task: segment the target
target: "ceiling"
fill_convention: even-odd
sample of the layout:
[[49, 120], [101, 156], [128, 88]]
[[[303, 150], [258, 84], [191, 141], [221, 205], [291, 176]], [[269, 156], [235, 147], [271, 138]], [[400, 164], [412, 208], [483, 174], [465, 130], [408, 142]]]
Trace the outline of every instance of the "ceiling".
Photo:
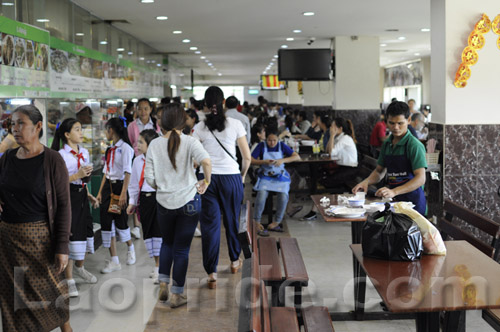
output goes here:
[[[270, 63], [282, 44], [291, 48], [311, 48], [330, 47], [332, 38], [336, 36], [378, 36], [380, 40], [380, 65], [384, 66], [430, 55], [430, 32], [422, 32], [421, 28], [430, 28], [430, 0], [312, 0], [304, 1], [276, 0], [157, 0], [153, 3], [145, 4], [137, 0], [72, 0], [78, 5], [104, 20], [125, 19], [130, 24], [114, 23], [116, 27], [132, 35], [161, 52], [177, 54], [170, 56], [180, 63], [186, 72], [193, 68], [196, 84], [211, 84], [258, 85], [259, 77]], [[201, 56], [208, 58], [216, 69], [210, 68]], [[266, 73], [277, 73], [277, 63]], [[164, 22], [155, 18], [160, 15], [169, 17]], [[301, 15], [307, 11], [315, 12], [314, 16]], [[198, 48], [201, 54], [194, 54], [193, 46]], [[173, 34], [173, 30], [181, 30], [183, 34]], [[312, 37], [316, 40], [310, 45], [306, 44]], [[293, 33], [293, 29], [300, 29], [302, 33]], [[189, 39], [191, 43], [183, 43], [182, 39]], [[285, 40], [294, 37], [293, 41]], [[400, 41], [399, 37], [407, 38]], [[386, 31], [390, 29], [399, 31]]]

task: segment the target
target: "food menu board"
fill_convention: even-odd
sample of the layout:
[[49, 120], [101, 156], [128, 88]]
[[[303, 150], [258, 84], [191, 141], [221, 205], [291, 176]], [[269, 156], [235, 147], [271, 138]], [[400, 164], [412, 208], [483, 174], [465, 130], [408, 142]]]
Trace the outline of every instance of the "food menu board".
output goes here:
[[67, 97], [90, 98], [128, 98], [142, 96], [163, 96], [162, 72], [137, 65], [129, 61], [117, 60], [109, 55], [92, 50], [51, 37], [50, 42], [50, 80], [51, 96], [56, 98]]
[[50, 88], [49, 71], [49, 47], [50, 35], [48, 31], [12, 20], [0, 15], [0, 97], [48, 97]]

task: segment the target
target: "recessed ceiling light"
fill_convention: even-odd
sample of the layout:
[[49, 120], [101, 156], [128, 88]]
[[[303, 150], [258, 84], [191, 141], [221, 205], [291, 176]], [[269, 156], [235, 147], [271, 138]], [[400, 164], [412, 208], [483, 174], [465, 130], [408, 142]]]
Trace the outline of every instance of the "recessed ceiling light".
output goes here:
[[198, 49], [197, 47], [189, 47], [191, 48], [189, 49], [194, 51]]
[[419, 53], [414, 53], [415, 56], [419, 56], [421, 54]]
[[273, 58], [272, 61], [274, 62], [278, 59], [275, 58]]
[[207, 63], [211, 62], [207, 59], [205, 59], [205, 62]]
[[432, 30], [429, 28], [423, 28], [419, 31], [424, 32], [429, 32]]
[[140, 58], [138, 59], [142, 61], [146, 59], [144, 57], [140, 57]]
[[38, 19], [35, 21], [42, 23], [50, 22], [50, 20], [49, 19], [45, 19], [41, 18], [43, 19]]
[[192, 42], [188, 39], [183, 39], [182, 42], [185, 43], [189, 43]]
[[201, 54], [201, 51], [196, 51], [193, 53], [197, 54]]
[[125, 50], [124, 48], [117, 48], [116, 51], [121, 52]]
[[207, 62], [208, 66], [213, 66], [213, 64], [212, 63], [208, 63]]
[[156, 63], [156, 60], [151, 60], [152, 63]]
[[176, 30], [171, 33], [175, 34], [182, 34], [182, 31], [178, 30]]
[[104, 40], [102, 41], [100, 41], [101, 46], [102, 45], [104, 45], [108, 44], [108, 42]]
[[222, 76], [222, 74], [220, 73], [216, 74], [219, 76]]
[[313, 12], [303, 12], [302, 14], [305, 16], [313, 16], [316, 14]]
[[156, 19], [159, 20], [166, 20], [169, 18], [166, 16], [157, 16]]
[[129, 51], [128, 54], [129, 55], [133, 55], [133, 52]]
[[399, 39], [397, 40], [406, 40], [406, 37], [402, 36], [397, 38]]
[[14, 6], [14, 3], [10, 2], [3, 2], [2, 5], [7, 6]]
[[382, 47], [386, 47], [388, 45], [384, 43], [383, 43], [379, 45]]
[[182, 77], [185, 76], [183, 73], [180, 73], [178, 76]]
[[294, 41], [294, 38], [288, 37], [290, 38], [286, 38], [286, 41]]
[[79, 33], [74, 34], [77, 36], [81, 36], [79, 37], [84, 36], [84, 33], [79, 32]]
[[154, 3], [154, 0], [141, 0], [141, 3]]
[[206, 59], [206, 57], [205, 56], [201, 56], [200, 59]]
[[288, 48], [288, 45], [281, 45], [281, 48]]
[[157, 64], [158, 67], [161, 67], [161, 64]]
[[293, 29], [293, 33], [300, 33], [303, 31], [299, 29], [295, 29], [294, 31]]
[[278, 58], [278, 55], [274, 55], [274, 58]]

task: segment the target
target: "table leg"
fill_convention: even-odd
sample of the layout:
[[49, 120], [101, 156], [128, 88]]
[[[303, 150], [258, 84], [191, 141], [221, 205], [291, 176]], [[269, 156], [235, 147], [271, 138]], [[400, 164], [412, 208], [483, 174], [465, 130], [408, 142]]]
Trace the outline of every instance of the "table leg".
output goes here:
[[416, 332], [439, 332], [440, 327], [439, 320], [440, 313], [438, 312], [418, 312], [420, 313], [416, 313]]
[[465, 329], [466, 315], [465, 311], [447, 311], [444, 313], [444, 317], [442, 329], [443, 332], [465, 332]]
[[354, 289], [355, 311], [355, 320], [363, 320], [364, 316], [364, 309], [366, 289], [366, 274], [362, 267], [358, 263], [358, 274], [354, 281], [354, 285], [355, 285]]
[[310, 172], [311, 176], [311, 181], [310, 194], [312, 195], [316, 193], [317, 189], [317, 168], [315, 164], [316, 163], [309, 163]]

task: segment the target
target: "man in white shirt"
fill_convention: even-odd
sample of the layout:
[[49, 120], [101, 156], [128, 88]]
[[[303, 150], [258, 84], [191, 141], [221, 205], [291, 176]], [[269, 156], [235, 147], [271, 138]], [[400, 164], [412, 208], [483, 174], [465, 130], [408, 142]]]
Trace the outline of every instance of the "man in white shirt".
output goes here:
[[247, 138], [247, 142], [251, 143], [251, 129], [250, 122], [247, 116], [237, 111], [236, 107], [237, 108], [239, 104], [239, 102], [237, 98], [233, 96], [231, 96], [226, 99], [225, 104], [227, 109], [225, 113], [226, 116], [232, 118], [239, 120], [243, 125], [244, 129], [245, 129]]

